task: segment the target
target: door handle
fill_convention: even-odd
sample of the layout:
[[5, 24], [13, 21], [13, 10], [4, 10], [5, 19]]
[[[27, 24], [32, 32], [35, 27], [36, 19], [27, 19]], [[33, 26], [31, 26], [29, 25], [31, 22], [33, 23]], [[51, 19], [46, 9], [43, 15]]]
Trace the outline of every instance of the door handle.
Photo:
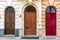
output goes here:
[[14, 24], [13, 22], [12, 24]]
[[29, 27], [25, 27], [28, 29], [29, 29]]
[[8, 23], [7, 22], [7, 24], [8, 24]]

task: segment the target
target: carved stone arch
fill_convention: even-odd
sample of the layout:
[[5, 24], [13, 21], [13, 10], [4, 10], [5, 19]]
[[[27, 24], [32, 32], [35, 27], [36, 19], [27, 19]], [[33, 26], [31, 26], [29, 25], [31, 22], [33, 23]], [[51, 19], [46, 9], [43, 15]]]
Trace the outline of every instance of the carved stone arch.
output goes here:
[[[24, 10], [25, 10], [25, 8], [30, 5], [33, 6], [36, 9], [36, 14], [38, 15], [36, 16], [36, 25], [37, 25], [37, 17], [39, 14], [38, 14], [38, 7], [33, 3], [32, 4], [29, 4], [28, 3], [24, 5], [24, 7], [22, 8], [22, 12], [23, 13], [22, 16], [23, 16], [22, 18], [24, 19]], [[36, 27], [36, 35], [38, 35], [38, 28]], [[22, 22], [24, 24], [24, 20], [22, 20]], [[24, 31], [23, 31], [23, 35], [24, 35]], [[23, 25], [23, 28], [24, 28], [24, 25]], [[24, 30], [24, 29], [23, 29]]]
[[48, 6], [46, 9], [46, 36], [56, 36], [56, 27], [57, 29], [56, 22], [57, 22], [56, 19], [57, 15], [56, 17], [56, 8], [53, 6]]
[[27, 3], [23, 6], [22, 10], [22, 14], [23, 13], [26, 7], [30, 5], [34, 7], [35, 7], [35, 8], [38, 14], [38, 7], [33, 3], [31, 4]]
[[9, 6], [5, 9], [5, 27], [4, 34], [7, 35], [14, 35], [15, 33], [15, 9], [13, 7]]

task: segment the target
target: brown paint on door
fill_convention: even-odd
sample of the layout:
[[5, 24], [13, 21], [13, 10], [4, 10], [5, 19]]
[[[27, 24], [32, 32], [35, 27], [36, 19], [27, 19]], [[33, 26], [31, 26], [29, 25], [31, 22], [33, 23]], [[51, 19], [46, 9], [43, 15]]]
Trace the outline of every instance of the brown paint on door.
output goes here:
[[10, 12], [9, 10], [5, 12], [5, 29], [4, 34], [7, 35], [13, 35], [15, 32], [15, 12], [10, 11], [12, 12]]
[[36, 12], [25, 12], [24, 17], [24, 35], [36, 35]]

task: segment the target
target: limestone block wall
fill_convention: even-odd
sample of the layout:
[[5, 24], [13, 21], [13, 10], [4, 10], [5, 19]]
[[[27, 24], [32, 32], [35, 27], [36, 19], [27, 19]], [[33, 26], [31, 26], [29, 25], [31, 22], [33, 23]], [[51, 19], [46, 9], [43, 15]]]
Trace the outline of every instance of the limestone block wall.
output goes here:
[[[6, 1], [8, 0], [0, 0], [0, 29], [3, 29], [3, 32], [4, 32], [5, 26], [5, 22], [4, 24], [5, 20], [5, 10], [8, 6], [12, 6], [15, 10], [15, 29], [19, 30], [19, 34], [17, 35], [22, 36], [24, 36], [24, 24], [23, 21], [24, 23], [24, 19], [23, 16], [24, 18], [23, 12], [24, 14], [23, 9], [26, 4], [28, 7], [29, 3], [28, 5], [27, 0], [26, 1], [20, 0], [14, 0], [8, 1], [10, 0]], [[37, 30], [36, 28], [37, 32], [37, 35], [41, 36], [40, 35], [41, 32], [40, 31], [41, 26], [42, 28], [41, 24], [42, 26], [41, 21], [41, 1], [39, 0], [38, 1], [36, 0], [35, 1], [33, 0], [33, 4], [30, 5], [36, 6], [35, 7], [37, 11]], [[5, 34], [3, 33], [1, 33], [3, 34]], [[39, 5], [39, 6], [38, 7], [38, 5]], [[16, 32], [17, 34], [17, 31]]]
[[15, 10], [15, 20], [16, 24], [15, 22], [16, 29], [18, 29], [20, 25], [19, 22], [19, 17], [20, 13], [19, 9], [20, 5], [19, 7], [19, 2], [10, 2], [12, 3], [7, 2], [7, 0], [6, 1], [2, 0], [4, 1], [0, 0], [0, 29], [4, 29], [5, 16], [5, 9], [10, 6], [12, 6]]
[[47, 0], [43, 0], [41, 1], [42, 5], [41, 4], [42, 8], [41, 6], [42, 10], [42, 19], [41, 17], [42, 21], [41, 19], [42, 25], [42, 33], [43, 35], [41, 36], [45, 37], [46, 35], [46, 29], [45, 26], [46, 28], [45, 24], [46, 26], [45, 21], [46, 23], [45, 18], [46, 20], [45, 16], [46, 12], [45, 14], [46, 10], [46, 9], [49, 5], [48, 1]]
[[0, 0], [0, 33], [1, 31], [0, 35], [4, 35], [5, 23], [5, 10], [8, 6], [12, 6], [15, 10], [15, 29], [17, 29], [15, 33], [17, 32], [17, 31], [20, 27], [19, 28], [20, 24], [19, 19], [20, 21], [19, 17], [20, 13], [19, 9], [20, 5], [19, 7], [19, 2], [16, 2], [4, 0]]
[[[21, 22], [21, 29], [19, 31], [19, 36], [24, 36], [24, 10], [27, 6], [31, 5], [35, 7], [37, 12], [35, 13], [37, 13], [36, 17], [37, 15], [36, 20], [37, 18], [36, 24], [37, 22], [36, 26], [37, 24], [36, 28], [37, 26], [36, 30], [37, 32], [36, 33], [39, 37], [40, 35], [40, 30], [39, 30], [41, 26], [41, 1], [34, 1], [32, 2], [34, 3], [30, 4], [26, 1], [19, 1], [21, 7], [20, 8], [21, 16], [23, 16], [19, 19], [23, 20], [19, 22]], [[21, 4], [22, 4], [22, 5], [21, 6]], [[39, 5], [39, 6], [38, 7], [38, 5]]]
[[[42, 26], [44, 30], [45, 28], [45, 12], [47, 11], [45, 11], [48, 6], [53, 6], [56, 8], [56, 31], [57, 35], [55, 36], [60, 36], [60, 1], [59, 0], [55, 0], [52, 5], [50, 5], [50, 3], [46, 0], [42, 0]], [[45, 33], [47, 31], [43, 30], [44, 32], [43, 32], [45, 36]]]
[[57, 12], [56, 10], [57, 21], [56, 24], [57, 24], [56, 28], [57, 26], [57, 36], [60, 36], [60, 1], [59, 0], [55, 0], [54, 3], [54, 7], [55, 5]]
[[5, 0], [6, 1], [2, 1], [0, 0], [0, 29], [4, 29], [4, 17], [5, 15], [4, 14], [5, 10], [4, 10], [7, 5], [7, 1]]

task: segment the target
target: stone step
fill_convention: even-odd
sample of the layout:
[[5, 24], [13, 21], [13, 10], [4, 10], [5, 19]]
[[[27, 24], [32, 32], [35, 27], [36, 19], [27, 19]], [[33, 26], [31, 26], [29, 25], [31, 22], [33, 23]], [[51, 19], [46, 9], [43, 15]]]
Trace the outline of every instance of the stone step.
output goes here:
[[32, 35], [28, 36], [22, 36], [21, 39], [39, 39], [39, 37], [37, 36]]
[[21, 38], [17, 37], [0, 37], [0, 40], [19, 40]]
[[21, 39], [21, 37], [0, 37], [0, 40], [60, 40], [60, 36], [59, 38], [57, 37], [39, 37], [39, 39]]
[[48, 36], [47, 35], [46, 40], [57, 40], [56, 36]]
[[39, 39], [22, 39], [19, 37], [0, 37], [0, 40], [41, 40]]
[[22, 39], [19, 37], [0, 37], [0, 40], [40, 40], [38, 39]]

